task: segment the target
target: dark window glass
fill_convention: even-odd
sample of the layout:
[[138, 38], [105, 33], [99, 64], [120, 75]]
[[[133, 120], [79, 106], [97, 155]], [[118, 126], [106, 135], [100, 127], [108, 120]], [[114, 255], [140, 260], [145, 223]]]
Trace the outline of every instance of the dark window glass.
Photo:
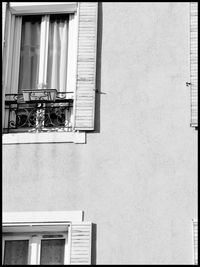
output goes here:
[[29, 241], [27, 240], [17, 240], [13, 241], [13, 240], [11, 241], [5, 241], [4, 254], [4, 265], [27, 265], [28, 263], [28, 251]]
[[65, 239], [48, 239], [46, 240], [42, 240], [41, 243], [41, 251], [40, 264], [43, 265], [64, 265], [64, 255]]

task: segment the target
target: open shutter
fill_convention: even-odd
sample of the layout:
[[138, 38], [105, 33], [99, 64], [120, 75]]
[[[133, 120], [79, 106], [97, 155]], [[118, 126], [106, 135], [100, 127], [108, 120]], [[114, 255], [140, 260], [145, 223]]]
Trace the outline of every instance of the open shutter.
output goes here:
[[92, 232], [92, 223], [82, 222], [80, 223], [72, 224], [71, 229], [71, 249], [70, 264], [75, 265], [90, 265], [91, 263], [91, 252]]
[[198, 30], [197, 32], [198, 24], [198, 3], [196, 2], [191, 2], [190, 5], [190, 73], [191, 93], [191, 126], [194, 127], [198, 127], [198, 77], [197, 73], [198, 65]]
[[198, 265], [198, 222], [197, 220], [193, 220], [193, 238], [194, 254], [194, 264], [197, 265]]
[[78, 12], [79, 16], [78, 27], [78, 40], [77, 63], [77, 73], [75, 105], [75, 118], [74, 125], [76, 130], [93, 130], [94, 128], [95, 97], [95, 93], [96, 67], [96, 58], [97, 18], [97, 12], [98, 2], [79, 2], [79, 8]]

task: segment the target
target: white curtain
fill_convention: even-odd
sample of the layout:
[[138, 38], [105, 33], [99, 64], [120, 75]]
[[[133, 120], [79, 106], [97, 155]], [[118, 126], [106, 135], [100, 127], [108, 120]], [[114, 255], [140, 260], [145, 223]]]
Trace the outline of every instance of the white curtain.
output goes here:
[[23, 17], [19, 16], [15, 17], [14, 37], [13, 48], [12, 60], [11, 69], [11, 80], [10, 93], [15, 93], [15, 95], [18, 91], [18, 86], [19, 70], [20, 56], [20, 52], [21, 36], [22, 18]]
[[67, 84], [67, 62], [68, 40], [68, 21], [63, 19], [54, 19], [50, 20], [49, 29], [48, 55], [47, 74], [47, 86], [48, 88], [57, 89], [58, 92], [66, 92]]
[[[20, 54], [21, 31], [22, 21], [22, 17], [18, 16], [15, 17], [15, 16], [8, 13], [8, 23], [10, 26], [10, 30], [7, 37], [7, 43], [8, 47], [6, 53], [8, 53], [8, 57], [7, 55], [8, 60], [4, 71], [5, 71], [5, 93], [8, 94], [17, 94], [18, 92], [18, 81]], [[8, 109], [5, 109], [4, 114], [4, 123], [3, 121], [4, 128], [8, 128], [8, 117], [10, 119], [9, 120], [15, 122], [16, 118], [16, 115], [14, 111], [10, 112], [10, 115]]]
[[[22, 26], [22, 30], [20, 58], [19, 83], [19, 92], [20, 94], [22, 89], [34, 89], [38, 88], [39, 83], [46, 85], [46, 88], [57, 89], [58, 92], [66, 92], [67, 84], [67, 62], [68, 40], [68, 20], [66, 16], [61, 15], [57, 15], [52, 18], [41, 20], [41, 16], [37, 19], [30, 17], [23, 20]], [[48, 38], [44, 38], [45, 32], [48, 32], [47, 37]], [[47, 53], [47, 60], [43, 55]], [[46, 72], [46, 75], [42, 75], [40, 74]], [[47, 62], [47, 68], [45, 67]], [[47, 16], [43, 16], [46, 18]]]
[[17, 94], [18, 90], [18, 78], [19, 68], [20, 52], [21, 32], [22, 18], [17, 16], [12, 15], [8, 12], [8, 32], [6, 40], [7, 44], [5, 51], [6, 55], [5, 56], [4, 66], [5, 80], [4, 79], [5, 86], [5, 90], [6, 94]]
[[34, 19], [27, 19], [23, 21], [22, 28], [21, 44], [20, 59], [19, 81], [19, 92], [20, 94], [22, 89], [33, 89], [37, 88], [38, 78], [39, 67], [40, 47], [40, 34], [41, 18], [38, 18], [38, 20]]

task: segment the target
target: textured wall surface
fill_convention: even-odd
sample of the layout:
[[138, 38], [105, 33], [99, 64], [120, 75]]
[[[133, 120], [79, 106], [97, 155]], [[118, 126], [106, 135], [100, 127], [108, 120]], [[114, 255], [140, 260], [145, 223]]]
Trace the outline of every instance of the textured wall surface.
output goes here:
[[189, 3], [127, 3], [118, 2], [108, 3], [99, 4], [99, 25], [97, 83], [98, 92], [96, 106], [96, 132], [87, 134], [87, 144], [52, 144], [4, 145], [3, 150], [3, 211], [84, 210], [85, 220], [94, 222], [97, 226], [96, 241], [96, 263], [101, 264], [189, 264], [193, 262], [192, 249], [192, 224], [191, 219], [197, 217], [197, 131], [189, 127], [190, 119], [190, 100], [189, 89], [184, 85], [189, 78]]

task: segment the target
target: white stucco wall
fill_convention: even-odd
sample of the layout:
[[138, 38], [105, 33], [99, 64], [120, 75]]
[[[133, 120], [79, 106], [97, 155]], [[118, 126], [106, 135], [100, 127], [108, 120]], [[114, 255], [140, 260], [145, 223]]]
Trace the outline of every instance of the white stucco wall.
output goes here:
[[189, 81], [189, 3], [165, 3], [104, 2], [99, 8], [100, 33], [103, 40], [98, 40], [101, 62], [98, 66], [98, 96], [97, 107], [99, 131], [87, 135], [87, 144], [43, 144], [9, 145], [3, 146], [3, 211], [85, 210], [85, 219], [97, 223], [97, 264], [191, 264], [193, 260], [192, 241], [192, 218], [197, 217], [197, 131], [189, 127], [190, 119], [190, 93], [184, 82]]

